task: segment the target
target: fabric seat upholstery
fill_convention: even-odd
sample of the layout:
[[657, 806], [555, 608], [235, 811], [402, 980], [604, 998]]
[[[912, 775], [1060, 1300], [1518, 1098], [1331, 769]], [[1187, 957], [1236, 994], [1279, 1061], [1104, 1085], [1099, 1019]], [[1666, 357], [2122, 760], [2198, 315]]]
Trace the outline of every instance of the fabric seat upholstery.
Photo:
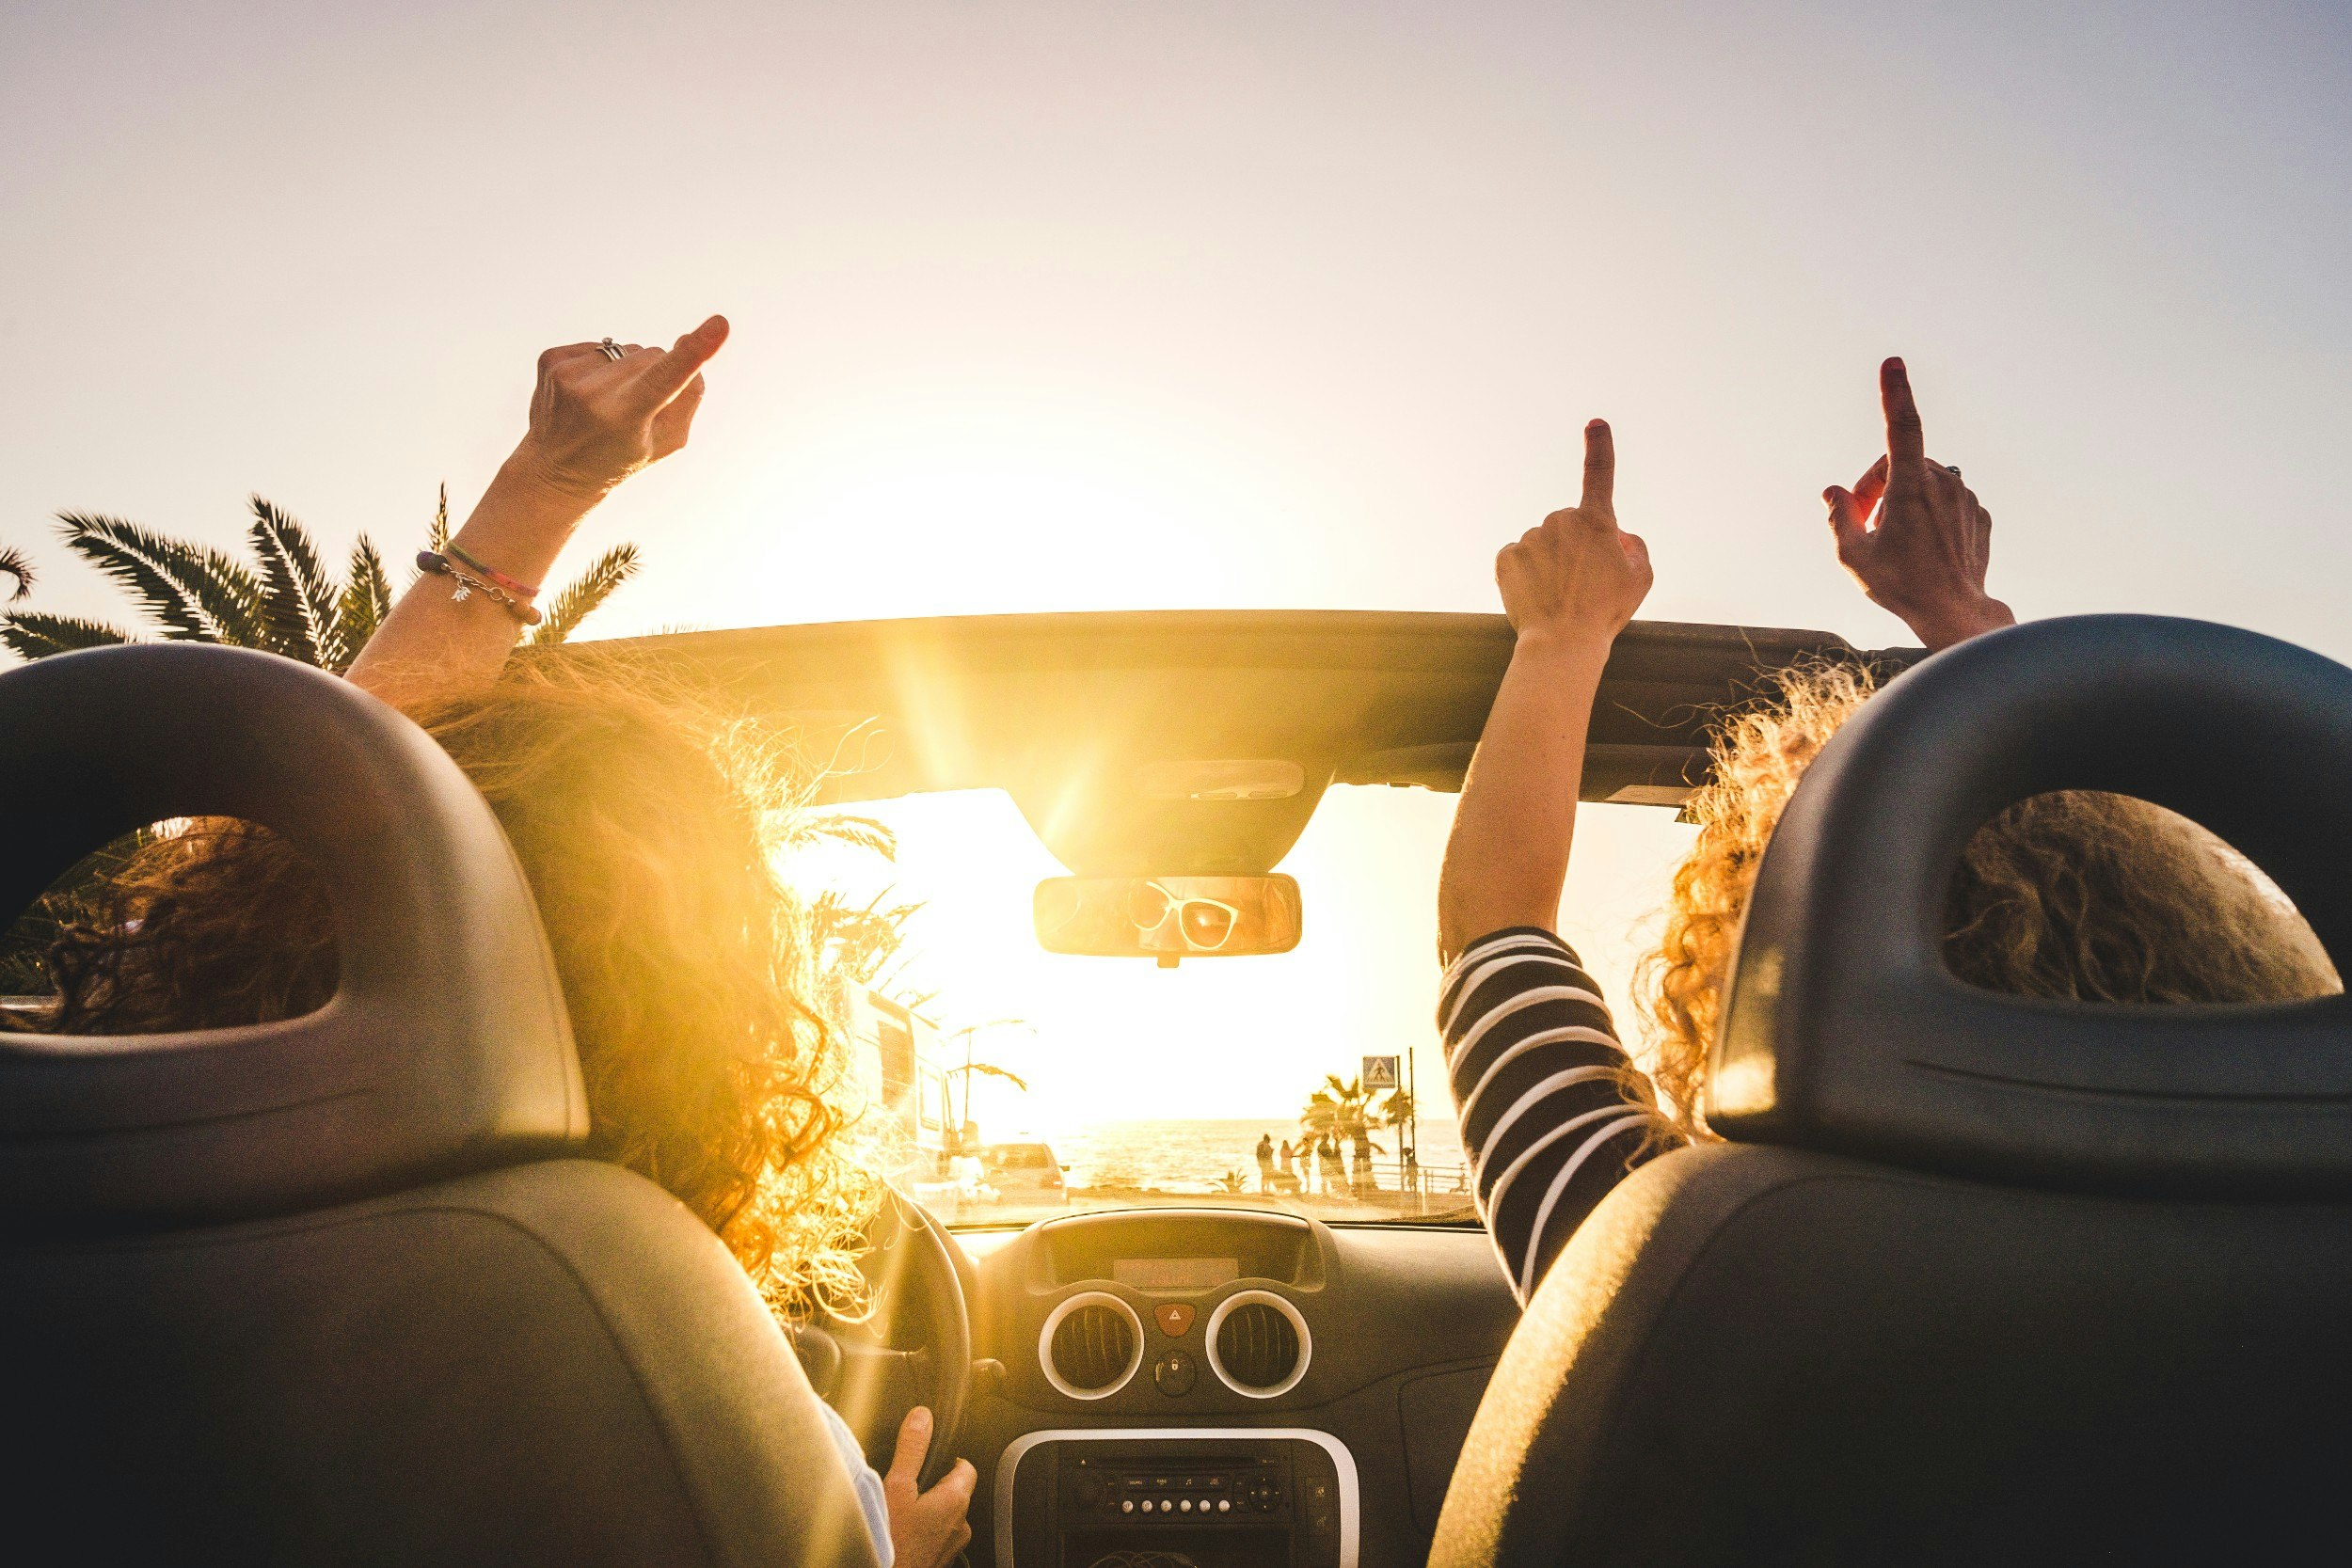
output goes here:
[[1801, 785], [1760, 867], [1709, 1085], [1708, 1120], [1730, 1141], [1671, 1152], [1636, 1171], [1581, 1227], [1532, 1303], [1492, 1380], [1450, 1489], [1433, 1565], [2216, 1562], [2299, 1554], [2340, 1534], [2342, 1478], [2352, 1465], [2352, 1018], [2342, 996], [2277, 1006], [2120, 1008], [2025, 1001], [1963, 986], [1937, 954], [1944, 887], [1967, 834], [2005, 804], [2051, 788], [2106, 788], [2188, 813], [2249, 853], [2290, 893], [2342, 969], [2351, 952], [2352, 670], [2248, 632], [2147, 617], [2090, 617], [1996, 633], [1926, 661], [1892, 684], [1827, 746]]
[[342, 682], [268, 656], [181, 645], [69, 655], [0, 676], [0, 804], [13, 833], [0, 889], [19, 906], [77, 854], [126, 828], [183, 812], [241, 816], [282, 832], [313, 861], [334, 895], [343, 950], [342, 986], [326, 1010], [286, 1026], [99, 1040], [0, 1035], [0, 1341], [10, 1349], [0, 1528], [18, 1560], [76, 1562], [789, 1564], [870, 1568], [875, 1558], [816, 1399], [776, 1323], [727, 1249], [681, 1204], [634, 1174], [578, 1156], [587, 1128], [566, 1022], [528, 889], [480, 797], [421, 731]]

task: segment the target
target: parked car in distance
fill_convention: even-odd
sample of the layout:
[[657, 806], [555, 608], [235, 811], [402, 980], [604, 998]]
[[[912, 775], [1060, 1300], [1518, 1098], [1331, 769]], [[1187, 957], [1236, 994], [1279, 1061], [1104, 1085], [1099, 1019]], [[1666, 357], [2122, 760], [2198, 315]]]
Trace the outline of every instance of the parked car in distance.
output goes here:
[[1042, 1142], [1014, 1142], [986, 1145], [979, 1150], [983, 1180], [996, 1191], [998, 1204], [1063, 1204], [1069, 1200], [1062, 1168], [1051, 1146]]

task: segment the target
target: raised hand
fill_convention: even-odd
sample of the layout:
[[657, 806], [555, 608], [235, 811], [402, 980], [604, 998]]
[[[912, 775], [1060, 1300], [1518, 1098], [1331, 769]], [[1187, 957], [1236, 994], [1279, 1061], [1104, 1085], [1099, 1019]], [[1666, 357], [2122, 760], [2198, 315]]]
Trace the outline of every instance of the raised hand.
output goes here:
[[1651, 587], [1653, 575], [1645, 541], [1619, 529], [1613, 510], [1613, 440], [1609, 425], [1597, 419], [1586, 426], [1582, 496], [1576, 507], [1555, 512], [1497, 556], [1496, 575], [1506, 615], [1521, 639], [1564, 638], [1605, 648], [1631, 618]]
[[527, 465], [533, 480], [553, 489], [593, 501], [635, 472], [682, 448], [706, 388], [701, 370], [726, 341], [730, 324], [716, 314], [678, 339], [669, 350], [628, 344], [616, 361], [596, 343], [577, 343], [550, 349], [540, 356], [528, 433], [515, 459]]
[[1880, 368], [1888, 449], [1851, 489], [1832, 484], [1824, 493], [1838, 559], [1871, 600], [1900, 617], [1931, 652], [2015, 621], [2008, 606], [1986, 594], [1991, 516], [1963, 482], [1959, 468], [1931, 461], [1925, 454], [1923, 428], [1903, 362], [1890, 357]]
[[[575, 529], [607, 493], [639, 469], [684, 447], [705, 388], [702, 370], [729, 336], [728, 321], [714, 314], [666, 350], [629, 345], [614, 359], [597, 343], [574, 343], [540, 355], [527, 433], [488, 485], [451, 546], [494, 571], [526, 584], [542, 584]], [[402, 596], [350, 669], [354, 683], [395, 701], [410, 690], [453, 690], [489, 684], [497, 678], [520, 632], [516, 618], [485, 594], [451, 594], [446, 578], [427, 575]]]
[[1576, 507], [1553, 513], [1496, 558], [1497, 580], [1517, 641], [1468, 772], [1444, 859], [1438, 899], [1440, 958], [1449, 962], [1470, 940], [1512, 926], [1554, 926], [1567, 866], [1589, 722], [1613, 641], [1636, 611], [1653, 582], [1645, 542], [1620, 530], [1613, 511], [1613, 441], [1609, 426], [1597, 419], [1586, 426], [1582, 496]]

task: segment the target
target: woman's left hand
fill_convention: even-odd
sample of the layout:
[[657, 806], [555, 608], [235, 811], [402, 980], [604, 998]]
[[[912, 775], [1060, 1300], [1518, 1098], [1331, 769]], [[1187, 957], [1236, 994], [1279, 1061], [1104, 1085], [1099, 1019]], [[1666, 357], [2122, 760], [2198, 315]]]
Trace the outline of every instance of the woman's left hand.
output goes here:
[[714, 314], [666, 350], [630, 344], [616, 361], [596, 343], [577, 343], [550, 349], [541, 355], [527, 435], [508, 464], [519, 476], [591, 505], [633, 473], [684, 447], [705, 388], [701, 370], [727, 340], [729, 323]]
[[973, 1537], [967, 1515], [977, 1472], [968, 1461], [961, 1460], [927, 1492], [918, 1491], [917, 1480], [933, 1434], [930, 1410], [919, 1405], [911, 1410], [901, 1425], [891, 1467], [882, 1480], [894, 1552], [894, 1568], [946, 1568]]

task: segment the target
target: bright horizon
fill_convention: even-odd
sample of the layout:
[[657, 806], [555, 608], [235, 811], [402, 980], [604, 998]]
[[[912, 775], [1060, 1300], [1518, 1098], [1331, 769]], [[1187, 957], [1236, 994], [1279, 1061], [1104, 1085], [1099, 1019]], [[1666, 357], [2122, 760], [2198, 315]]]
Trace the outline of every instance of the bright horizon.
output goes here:
[[[365, 530], [404, 575], [444, 480], [462, 516], [519, 432], [535, 353], [575, 339], [668, 340], [716, 309], [735, 324], [687, 452], [633, 481], [587, 524], [559, 576], [623, 539], [646, 560], [589, 635], [885, 616], [1152, 608], [1493, 609], [1492, 553], [1571, 495], [1584, 419], [1616, 426], [1620, 512], [1658, 563], [1649, 618], [1828, 628], [1869, 646], [1907, 641], [1835, 567], [1818, 498], [1877, 451], [1874, 365], [1907, 357], [1936, 458], [1960, 464], [1996, 518], [1993, 587], [2025, 617], [2134, 609], [2227, 620], [2352, 658], [2352, 537], [2340, 473], [2352, 402], [2352, 20], [2326, 6], [1942, 7], [1302, 4], [696, 5], [596, 13], [559, 6], [127, 7], [37, 1], [0, 16], [0, 331], [14, 362], [0, 393], [0, 539], [37, 561], [36, 609], [129, 621], [121, 596], [56, 545], [53, 514], [94, 510], [238, 548], [249, 490], [285, 505], [339, 555]], [[1309, 940], [1294, 957], [1138, 975], [1025, 949], [1028, 882], [1055, 868], [984, 800], [894, 806], [931, 916], [947, 1025], [1038, 1013], [1037, 1067], [1066, 1086], [995, 1116], [1048, 1125], [1073, 1103], [1270, 1116], [1364, 1052], [1418, 1044], [1431, 1109], [1432, 893], [1449, 799], [1410, 792], [1336, 792], [1286, 866], [1305, 884]], [[1682, 833], [1663, 814], [1619, 807], [1587, 816], [1564, 927], [1619, 990]], [[1331, 1030], [1271, 1063], [1243, 1020], [1313, 1002]]]

